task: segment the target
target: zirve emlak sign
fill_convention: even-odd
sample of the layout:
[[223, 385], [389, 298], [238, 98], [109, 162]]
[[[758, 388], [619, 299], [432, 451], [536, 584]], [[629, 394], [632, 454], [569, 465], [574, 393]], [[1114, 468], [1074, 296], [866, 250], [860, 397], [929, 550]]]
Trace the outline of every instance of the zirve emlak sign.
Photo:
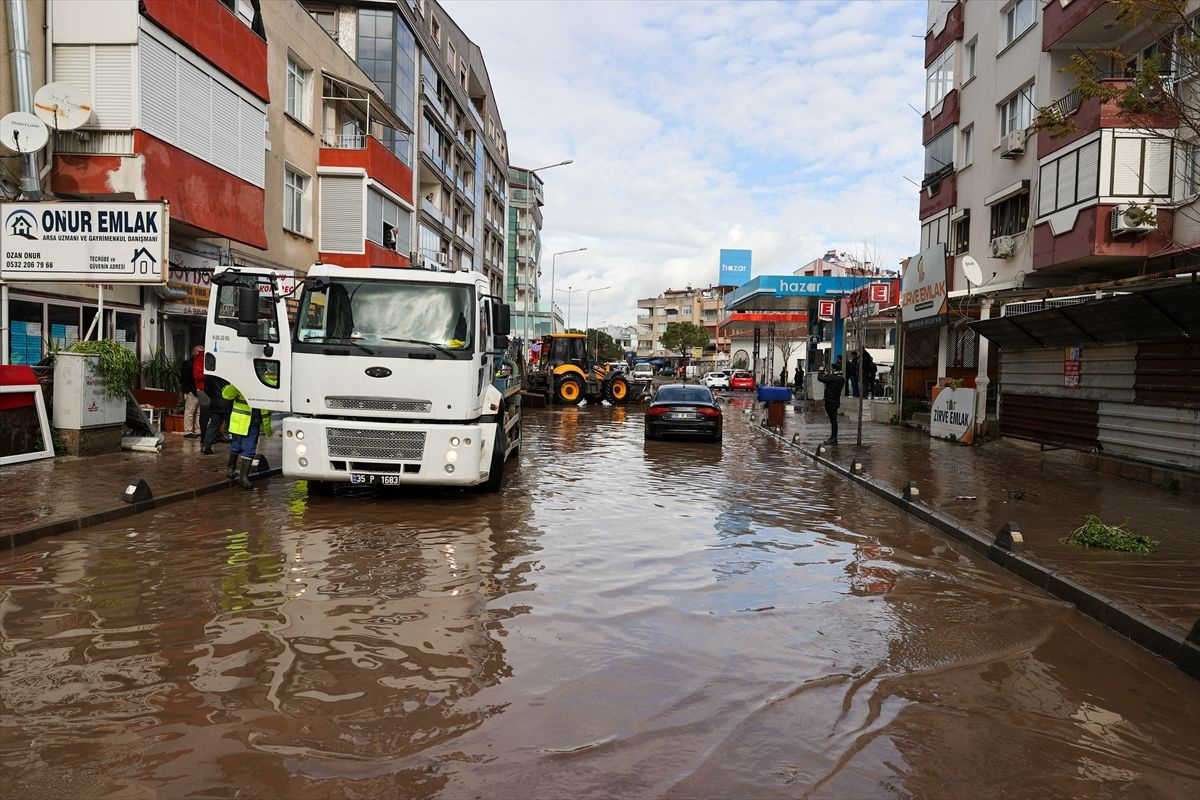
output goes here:
[[907, 328], [917, 328], [937, 326], [943, 324], [946, 311], [946, 258], [945, 245], [940, 243], [913, 257], [904, 271], [901, 283], [900, 304], [902, 308], [902, 319]]

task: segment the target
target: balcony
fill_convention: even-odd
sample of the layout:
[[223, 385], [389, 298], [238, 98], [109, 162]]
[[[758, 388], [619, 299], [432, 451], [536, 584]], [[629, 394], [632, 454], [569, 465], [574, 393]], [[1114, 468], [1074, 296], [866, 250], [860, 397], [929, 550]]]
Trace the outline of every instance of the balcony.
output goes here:
[[1129, 262], [1130, 268], [1142, 268], [1146, 263], [1146, 259], [1161, 255], [1166, 256], [1179, 249], [1173, 246], [1174, 208], [1160, 205], [1157, 209], [1157, 229], [1145, 235], [1113, 235], [1111, 228], [1113, 205], [1102, 204], [1090, 206], [1079, 211], [1073, 226], [1056, 235], [1048, 222], [1036, 225], [1034, 232], [1033, 269], [1038, 270], [1071, 269], [1097, 267], [1109, 270], [1122, 262]]
[[445, 217], [440, 208], [434, 203], [428, 199], [422, 198], [421, 203], [421, 209], [436, 221], [443, 226], [446, 226]]
[[1120, 19], [1120, 6], [1107, 0], [1058, 0], [1044, 4], [1042, 22], [1042, 51], [1054, 49], [1075, 49], [1113, 40], [1118, 31], [1122, 30]]
[[322, 137], [322, 146], [319, 152], [319, 166], [356, 167], [364, 169], [368, 177], [385, 187], [390, 191], [408, 202], [412, 203], [412, 170], [373, 136], [356, 134], [344, 135], [331, 132]]
[[[1103, 102], [1098, 98], [1083, 100], [1079, 92], [1075, 90], [1051, 104], [1050, 108], [1063, 119], [1069, 119], [1076, 129], [1067, 135], [1055, 137], [1047, 130], [1039, 131], [1037, 137], [1037, 155], [1042, 158], [1102, 128], [1120, 128], [1144, 130], [1153, 129], [1172, 129], [1179, 126], [1179, 117], [1169, 114], [1127, 116], [1122, 114], [1117, 102]], [[1115, 89], [1123, 89], [1132, 82], [1125, 78], [1109, 78], [1101, 81]]]
[[939, 31], [929, 31], [925, 38], [925, 67], [927, 67], [955, 41], [961, 39], [964, 31], [963, 4], [959, 1], [948, 13], [943, 28]]
[[948, 209], [956, 204], [956, 174], [951, 167], [939, 178], [931, 177], [920, 191], [919, 212], [919, 219], [924, 220], [940, 212]]
[[437, 90], [436, 82], [422, 77], [420, 82], [422, 95], [429, 109], [433, 110], [440, 121], [444, 121], [446, 116], [445, 109], [438, 95]]
[[922, 119], [922, 142], [926, 144], [950, 127], [958, 123], [960, 115], [960, 105], [959, 92], [956, 88], [947, 93], [938, 106], [926, 112]]
[[[236, 14], [220, 3], [179, 2], [175, 0], [139, 0], [143, 15], [154, 22], [251, 92], [264, 101], [269, 101], [267, 61], [267, 43], [238, 18]], [[66, 6], [58, 10], [61, 15], [79, 13], [78, 9]]]

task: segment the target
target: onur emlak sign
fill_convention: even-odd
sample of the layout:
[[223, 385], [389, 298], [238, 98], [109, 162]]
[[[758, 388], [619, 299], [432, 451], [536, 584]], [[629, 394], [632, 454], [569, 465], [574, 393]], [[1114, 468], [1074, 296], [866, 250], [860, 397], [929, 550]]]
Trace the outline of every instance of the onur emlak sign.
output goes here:
[[0, 278], [15, 281], [72, 281], [153, 284], [164, 282], [167, 270], [168, 215], [165, 203], [122, 202], [29, 202], [0, 204]]

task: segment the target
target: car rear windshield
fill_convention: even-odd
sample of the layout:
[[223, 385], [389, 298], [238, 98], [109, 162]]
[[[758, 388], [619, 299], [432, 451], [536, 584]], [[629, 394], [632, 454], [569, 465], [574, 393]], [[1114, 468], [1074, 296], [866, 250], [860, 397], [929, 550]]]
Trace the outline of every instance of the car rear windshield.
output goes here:
[[702, 387], [686, 386], [662, 387], [655, 396], [655, 402], [695, 402], [712, 403], [712, 395], [710, 391]]

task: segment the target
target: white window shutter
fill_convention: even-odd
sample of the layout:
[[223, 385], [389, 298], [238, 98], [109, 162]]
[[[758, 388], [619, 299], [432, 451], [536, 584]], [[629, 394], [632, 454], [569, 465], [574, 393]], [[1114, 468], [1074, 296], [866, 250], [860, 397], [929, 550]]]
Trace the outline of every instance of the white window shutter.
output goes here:
[[231, 147], [238, 146], [240, 150], [240, 177], [258, 187], [264, 187], [266, 153], [264, 148], [266, 125], [266, 113], [243, 99], [240, 103], [240, 140], [236, 143], [230, 142]]
[[320, 199], [320, 236], [319, 251], [326, 252], [364, 253], [363, 208], [363, 178], [358, 176], [321, 176], [319, 181]]
[[367, 227], [366, 238], [379, 245], [383, 246], [383, 219], [385, 198], [376, 191], [368, 189], [367, 194]]
[[241, 175], [240, 154], [240, 124], [239, 111], [242, 100], [228, 87], [214, 84], [212, 94], [212, 120], [214, 139], [212, 162], [231, 174]]
[[178, 64], [179, 68], [179, 96], [177, 100], [179, 124], [179, 146], [186, 151], [204, 160], [210, 160], [212, 151], [212, 106], [210, 85], [212, 80], [197, 67], [186, 60], [180, 59]]
[[1119, 138], [1115, 137], [1113, 141], [1114, 153], [1112, 184], [1112, 194], [1118, 196], [1138, 196], [1141, 192], [1141, 174], [1140, 163], [1143, 140], [1139, 138]]
[[1077, 164], [1076, 157], [1072, 155], [1059, 160], [1058, 173], [1057, 202], [1057, 208], [1065, 208], [1074, 204], [1077, 173]]
[[127, 130], [133, 127], [133, 64], [134, 48], [129, 45], [96, 46], [94, 52], [94, 90], [88, 94], [93, 100], [95, 122], [99, 128], [114, 130]]
[[167, 142], [174, 143], [178, 142], [176, 55], [155, 38], [141, 32], [139, 36], [140, 98], [140, 126], [149, 133]]
[[1053, 162], [1040, 168], [1038, 203], [1038, 213], [1042, 215], [1052, 213], [1056, 208], [1055, 204], [1057, 195], [1056, 180], [1057, 165]]
[[[55, 45], [53, 49], [53, 67], [56, 80], [67, 83], [79, 89], [90, 100], [94, 99], [92, 60], [92, 47], [88, 45]], [[97, 117], [94, 110], [92, 115], [83, 128], [97, 127]]]
[[1143, 177], [1143, 194], [1147, 196], [1169, 198], [1171, 194], [1171, 160], [1172, 144], [1171, 140], [1163, 138], [1152, 138], [1145, 140], [1145, 173]]
[[1079, 155], [1077, 183], [1079, 188], [1078, 195], [1079, 200], [1089, 199], [1097, 196], [1099, 185], [1099, 164], [1100, 142], [1096, 141], [1081, 148]]

